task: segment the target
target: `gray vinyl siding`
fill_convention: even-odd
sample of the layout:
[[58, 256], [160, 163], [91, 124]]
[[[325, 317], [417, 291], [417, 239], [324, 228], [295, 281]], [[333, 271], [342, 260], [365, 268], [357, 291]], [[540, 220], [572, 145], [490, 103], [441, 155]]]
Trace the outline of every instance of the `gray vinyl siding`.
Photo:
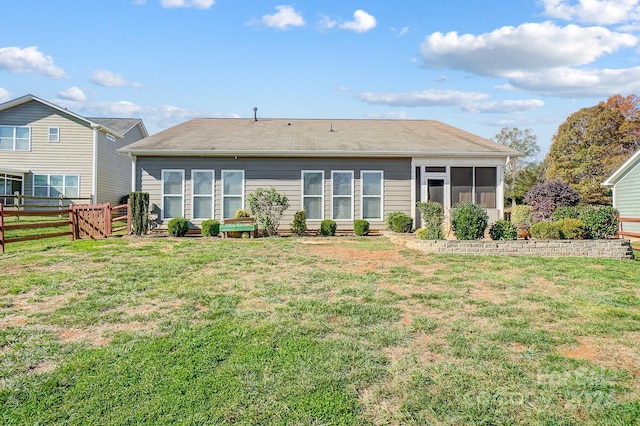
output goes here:
[[[640, 218], [640, 160], [626, 174], [619, 179], [614, 188], [615, 194], [615, 208], [619, 210], [621, 217]], [[624, 223], [622, 229], [626, 231], [640, 233], [640, 224], [634, 223]]]
[[[0, 125], [17, 126], [27, 126], [31, 128], [31, 151], [0, 151], [0, 166], [31, 171], [25, 176], [24, 189], [25, 195], [31, 195], [33, 188], [33, 174], [55, 174], [80, 175], [80, 197], [90, 197], [92, 193], [93, 130], [76, 118], [65, 115], [59, 111], [36, 101], [32, 101], [0, 112]], [[48, 142], [48, 127], [58, 127], [60, 139], [56, 144]]]
[[132, 163], [131, 159], [115, 151], [144, 137], [139, 126], [135, 126], [126, 133], [123, 138], [118, 138], [113, 142], [107, 139], [105, 133], [99, 131], [98, 146], [98, 161], [97, 202], [109, 202], [113, 204], [118, 203], [122, 196], [127, 195], [131, 189], [131, 183]]
[[[216, 219], [221, 219], [222, 211], [222, 198], [221, 175], [223, 170], [245, 170], [245, 197], [260, 187], [265, 188], [274, 187], [289, 198], [290, 207], [283, 217], [280, 225], [282, 230], [288, 230], [295, 212], [303, 209], [302, 202], [301, 170], [324, 170], [324, 219], [331, 219], [331, 171], [354, 171], [354, 219], [361, 218], [360, 171], [384, 171], [383, 204], [383, 216], [392, 211], [402, 211], [411, 215], [411, 159], [346, 159], [334, 158], [324, 159], [302, 158], [198, 158], [178, 157], [174, 158], [160, 157], [138, 157], [136, 164], [136, 189], [150, 193], [150, 201], [159, 209], [162, 204], [161, 170], [185, 170], [185, 183], [184, 212], [187, 219], [192, 220], [192, 199], [191, 170], [215, 170], [215, 185], [214, 206]], [[369, 221], [373, 229], [384, 229], [384, 219]], [[352, 229], [353, 221], [337, 221], [339, 229]], [[308, 220], [308, 229], [318, 229], [320, 222]]]

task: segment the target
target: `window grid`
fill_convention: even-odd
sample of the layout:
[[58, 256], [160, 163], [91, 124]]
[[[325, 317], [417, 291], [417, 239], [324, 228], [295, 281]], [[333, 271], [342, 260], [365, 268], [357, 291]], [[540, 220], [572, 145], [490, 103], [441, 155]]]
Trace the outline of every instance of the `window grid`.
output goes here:
[[51, 143], [58, 143], [60, 140], [59, 135], [60, 137], [59, 128], [60, 127], [49, 127], [48, 132], [48, 141]]
[[30, 127], [6, 126], [0, 126], [0, 150], [11, 151], [30, 151], [31, 147], [30, 145], [31, 141], [31, 131]]
[[214, 212], [215, 174], [215, 170], [192, 170], [192, 218], [195, 220], [201, 220], [212, 219], [214, 216]]
[[353, 216], [354, 204], [353, 200], [354, 190], [354, 171], [332, 171], [332, 220], [353, 220]]
[[57, 197], [62, 196], [66, 198], [79, 198], [80, 194], [79, 187], [80, 183], [80, 179], [79, 175], [42, 174], [34, 175], [33, 188], [33, 193], [35, 196], [52, 197]]
[[362, 219], [379, 220], [383, 220], [383, 192], [384, 182], [383, 171], [361, 171], [361, 197], [362, 201], [361, 212]]
[[161, 170], [162, 200], [162, 219], [168, 219], [184, 217], [184, 170], [168, 169]]
[[[310, 220], [320, 220], [324, 219], [324, 171], [312, 170], [304, 170], [301, 172], [302, 178], [302, 209], [306, 211], [306, 218]], [[320, 177], [319, 188], [313, 189], [311, 180], [313, 176]]]

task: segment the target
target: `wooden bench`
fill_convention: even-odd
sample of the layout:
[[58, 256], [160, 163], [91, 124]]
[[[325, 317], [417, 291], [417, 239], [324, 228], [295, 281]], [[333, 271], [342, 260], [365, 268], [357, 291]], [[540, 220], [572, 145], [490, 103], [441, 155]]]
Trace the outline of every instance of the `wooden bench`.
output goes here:
[[220, 226], [220, 231], [222, 234], [223, 238], [227, 238], [227, 232], [236, 232], [240, 233], [245, 232], [249, 232], [250, 238], [254, 238], [257, 232], [258, 226], [255, 222], [255, 218], [251, 217], [245, 217], [241, 218], [236, 218], [224, 219], [222, 224]]

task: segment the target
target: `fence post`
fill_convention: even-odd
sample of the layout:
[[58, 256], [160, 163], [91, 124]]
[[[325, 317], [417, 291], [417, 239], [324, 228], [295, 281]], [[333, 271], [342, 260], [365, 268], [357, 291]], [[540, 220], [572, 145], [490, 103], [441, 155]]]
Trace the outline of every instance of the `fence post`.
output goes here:
[[75, 205], [71, 205], [69, 210], [70, 228], [71, 233], [70, 240], [72, 241], [75, 239], [79, 239], [79, 236], [77, 220], [77, 215], [75, 207]]
[[4, 253], [5, 246], [4, 241], [4, 208], [2, 203], [0, 203], [0, 253]]
[[132, 220], [131, 213], [131, 197], [129, 197], [127, 201], [127, 235], [130, 235], [131, 233], [131, 224]]
[[105, 220], [105, 237], [110, 237], [112, 233], [112, 206], [110, 202], [106, 204], [105, 208], [106, 212], [104, 220]]

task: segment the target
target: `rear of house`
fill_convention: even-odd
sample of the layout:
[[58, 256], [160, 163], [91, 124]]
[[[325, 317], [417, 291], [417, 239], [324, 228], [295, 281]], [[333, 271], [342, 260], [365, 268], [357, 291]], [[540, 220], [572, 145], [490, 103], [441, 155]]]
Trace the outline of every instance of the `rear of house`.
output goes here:
[[121, 118], [91, 118], [83, 117], [32, 95], [28, 95], [0, 104], [0, 198], [0, 202], [11, 203], [15, 200], [10, 196], [16, 193], [27, 196], [57, 197], [61, 196], [72, 199], [81, 199], [85, 202], [118, 202], [120, 198], [128, 193], [131, 187], [131, 160], [115, 153], [117, 149], [148, 136], [141, 119]]
[[[627, 218], [635, 218], [640, 219], [640, 150], [634, 154], [602, 184], [612, 189], [613, 199], [613, 206], [619, 211], [620, 217]], [[633, 233], [640, 237], [640, 223], [623, 223], [622, 224], [623, 231]]]
[[503, 168], [509, 157], [520, 153], [498, 144], [436, 121], [416, 120], [294, 120], [196, 119], [171, 128], [123, 148], [119, 152], [134, 159], [134, 189], [149, 192], [161, 225], [171, 218], [185, 217], [197, 226], [204, 219], [233, 217], [236, 210], [245, 208], [246, 196], [257, 188], [274, 187], [289, 198], [290, 206], [283, 217], [281, 229], [287, 230], [296, 210], [306, 210], [308, 228], [318, 229], [323, 219], [334, 219], [341, 230], [352, 229], [354, 219], [367, 219], [373, 229], [384, 229], [384, 217], [390, 212], [401, 211], [417, 218], [416, 202], [426, 200], [440, 201], [448, 210], [454, 203], [472, 201], [485, 207], [494, 221], [503, 215]]

